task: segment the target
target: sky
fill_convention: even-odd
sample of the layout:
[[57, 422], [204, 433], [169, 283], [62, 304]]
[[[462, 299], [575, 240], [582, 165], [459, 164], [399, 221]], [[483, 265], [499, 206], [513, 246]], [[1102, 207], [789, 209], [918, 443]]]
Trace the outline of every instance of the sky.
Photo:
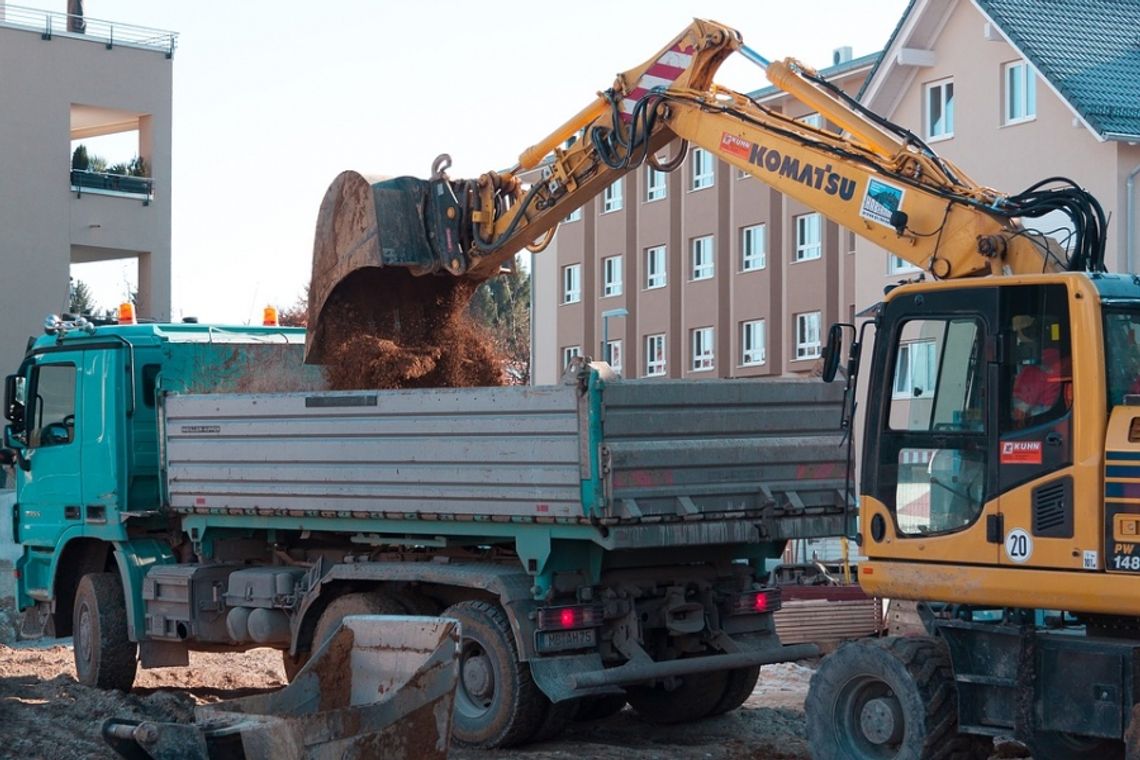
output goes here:
[[[632, 2], [585, 0], [570, 4], [502, 0], [492, 4], [454, 0], [328, 0], [318, 5], [262, 0], [84, 0], [86, 16], [178, 32], [179, 38], [173, 61], [173, 159], [172, 196], [173, 316], [240, 324], [259, 319], [266, 303], [283, 308], [296, 302], [308, 281], [316, 213], [326, 188], [346, 168], [367, 174], [428, 176], [433, 158], [447, 151], [452, 157], [451, 178], [470, 177], [512, 165], [521, 151], [540, 140], [611, 85], [616, 73], [641, 64], [699, 15], [738, 29], [747, 45], [769, 59], [793, 56], [819, 68], [830, 65], [833, 49], [850, 45], [856, 58], [884, 47], [908, 0], [691, 1], [667, 0]], [[134, 279], [134, 267], [111, 263], [73, 268], [73, 274], [88, 283], [101, 306], [114, 306]], [[735, 55], [722, 66], [716, 82], [746, 92], [769, 85], [760, 68]], [[130, 159], [133, 147], [109, 142], [97, 150], [113, 161]]]

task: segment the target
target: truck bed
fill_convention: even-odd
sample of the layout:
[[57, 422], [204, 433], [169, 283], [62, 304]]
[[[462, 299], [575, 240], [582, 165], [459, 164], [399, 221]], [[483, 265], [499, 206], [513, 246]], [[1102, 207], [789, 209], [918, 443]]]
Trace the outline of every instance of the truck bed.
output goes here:
[[500, 520], [639, 524], [790, 513], [841, 512], [846, 463], [838, 429], [842, 389], [816, 381], [771, 380], [653, 381], [602, 381], [594, 373], [590, 382], [557, 386], [265, 394], [184, 394], [164, 398], [162, 417], [168, 507], [181, 513], [445, 520]]

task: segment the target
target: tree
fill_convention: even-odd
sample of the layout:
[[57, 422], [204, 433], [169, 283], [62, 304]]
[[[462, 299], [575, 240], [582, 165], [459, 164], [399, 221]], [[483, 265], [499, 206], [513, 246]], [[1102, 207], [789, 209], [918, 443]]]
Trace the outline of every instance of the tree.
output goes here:
[[71, 168], [74, 170], [85, 171], [89, 169], [90, 161], [86, 145], [80, 144], [73, 153]]
[[469, 313], [473, 319], [486, 326], [497, 351], [503, 359], [506, 371], [513, 383], [526, 384], [530, 379], [530, 310], [531, 288], [530, 274], [516, 265], [510, 272], [488, 280], [477, 289], [469, 306]]
[[70, 282], [68, 311], [73, 314], [80, 315], [90, 315], [96, 312], [98, 307], [88, 285], [82, 281], [69, 278]]
[[305, 286], [302, 293], [293, 305], [280, 311], [278, 315], [278, 321], [281, 326], [302, 327], [307, 327], [307, 317], [308, 307], [309, 287]]

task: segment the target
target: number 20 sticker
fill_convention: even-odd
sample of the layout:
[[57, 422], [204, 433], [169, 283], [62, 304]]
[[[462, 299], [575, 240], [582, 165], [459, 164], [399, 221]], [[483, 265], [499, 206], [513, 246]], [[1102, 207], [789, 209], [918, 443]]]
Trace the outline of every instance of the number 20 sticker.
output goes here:
[[1008, 557], [1013, 563], [1023, 563], [1028, 561], [1032, 555], [1033, 547], [1033, 542], [1031, 536], [1023, 529], [1017, 528], [1010, 531], [1007, 535], [1005, 541], [1005, 550]]

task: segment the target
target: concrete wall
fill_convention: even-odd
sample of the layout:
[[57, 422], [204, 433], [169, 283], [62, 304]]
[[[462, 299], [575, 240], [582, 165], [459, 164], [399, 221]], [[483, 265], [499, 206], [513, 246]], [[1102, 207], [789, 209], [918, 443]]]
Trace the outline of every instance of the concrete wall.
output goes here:
[[[59, 34], [45, 41], [38, 32], [6, 27], [0, 24], [0, 177], [0, 337], [0, 367], [3, 373], [14, 371], [23, 354], [27, 337], [39, 332], [45, 314], [66, 310], [71, 262], [139, 257], [140, 316], [166, 320], [170, 314], [171, 126], [172, 63], [161, 51], [107, 46], [99, 40]], [[154, 180], [154, 198], [145, 206], [141, 199], [84, 194], [77, 198], [69, 181], [73, 105], [137, 115], [141, 150]]]

